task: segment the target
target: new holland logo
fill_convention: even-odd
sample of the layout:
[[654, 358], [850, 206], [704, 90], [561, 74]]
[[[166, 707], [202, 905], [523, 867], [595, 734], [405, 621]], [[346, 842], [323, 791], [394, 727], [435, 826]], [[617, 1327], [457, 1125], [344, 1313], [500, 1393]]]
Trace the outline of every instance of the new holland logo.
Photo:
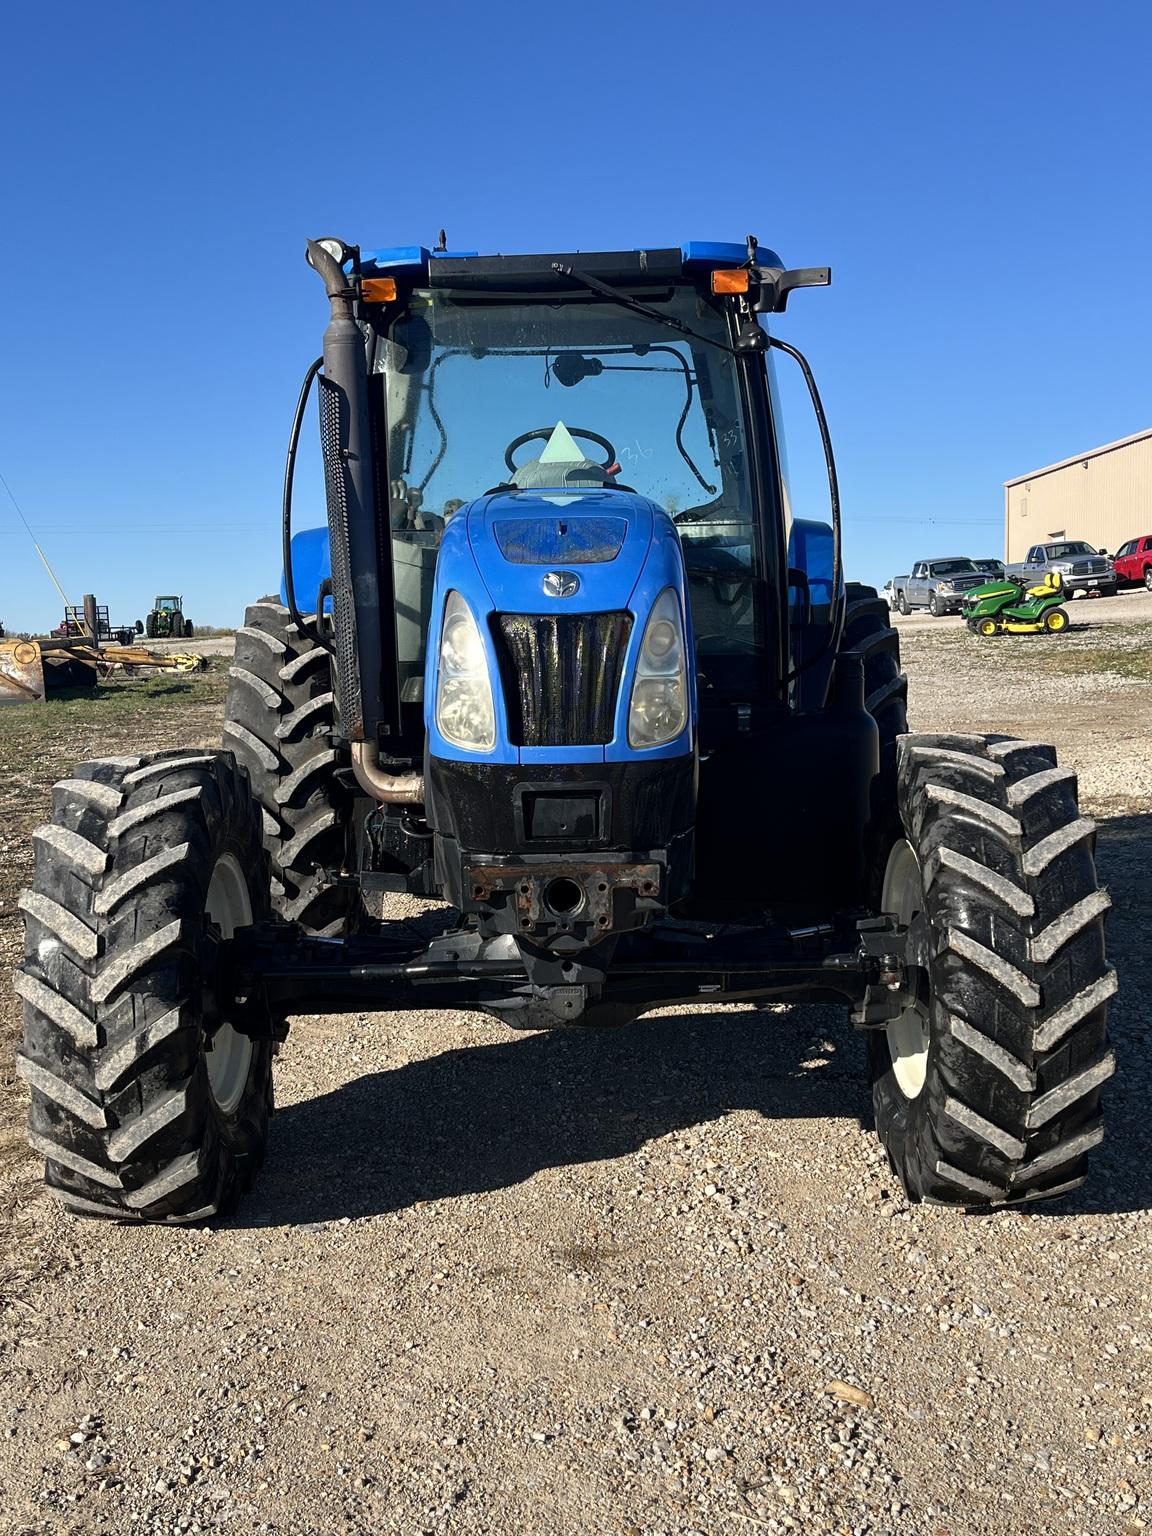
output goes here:
[[550, 571], [543, 577], [543, 590], [548, 595], [559, 598], [565, 598], [573, 596], [579, 590], [580, 582], [578, 576], [570, 571]]

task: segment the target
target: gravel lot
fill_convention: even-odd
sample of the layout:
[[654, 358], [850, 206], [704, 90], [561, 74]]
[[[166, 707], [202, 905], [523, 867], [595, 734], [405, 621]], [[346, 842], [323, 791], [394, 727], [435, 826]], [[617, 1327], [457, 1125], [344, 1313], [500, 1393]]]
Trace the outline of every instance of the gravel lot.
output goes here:
[[[1101, 824], [1100, 861], [1115, 902], [1109, 934], [1122, 985], [1112, 1019], [1120, 1071], [1107, 1091], [1111, 1130], [1087, 1188], [1047, 1209], [974, 1218], [905, 1204], [869, 1131], [862, 1047], [837, 1008], [670, 1010], [617, 1033], [516, 1035], [475, 1014], [298, 1019], [280, 1065], [268, 1168], [238, 1220], [221, 1228], [157, 1230], [76, 1223], [45, 1198], [22, 1142], [23, 1088], [9, 1068], [19, 1020], [13, 998], [0, 997], [0, 1188], [0, 1510], [5, 1533], [254, 1532], [282, 1535], [721, 1536], [745, 1532], [1134, 1536], [1151, 1524], [1152, 1332], [1148, 1302], [1152, 1138], [1148, 1128], [1149, 856], [1152, 849], [1152, 601], [1136, 596], [1074, 605], [1068, 635], [979, 642], [954, 621], [901, 620], [915, 728], [997, 729], [1056, 741]], [[29, 829], [45, 816], [50, 782], [79, 757], [212, 741], [218, 734], [224, 672], [137, 684], [90, 701], [0, 715], [0, 963], [18, 960], [15, 893], [30, 873]]]

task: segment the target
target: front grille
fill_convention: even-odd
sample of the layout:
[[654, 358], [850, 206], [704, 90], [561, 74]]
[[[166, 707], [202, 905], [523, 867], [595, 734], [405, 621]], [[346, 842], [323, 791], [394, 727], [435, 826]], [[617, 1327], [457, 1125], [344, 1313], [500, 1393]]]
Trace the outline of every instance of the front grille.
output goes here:
[[493, 622], [512, 744], [525, 747], [603, 745], [612, 739], [621, 672], [633, 619], [627, 611], [596, 614], [494, 615]]
[[1107, 562], [1101, 558], [1091, 560], [1083, 560], [1073, 563], [1070, 574], [1079, 575], [1086, 575], [1103, 573], [1108, 569]]

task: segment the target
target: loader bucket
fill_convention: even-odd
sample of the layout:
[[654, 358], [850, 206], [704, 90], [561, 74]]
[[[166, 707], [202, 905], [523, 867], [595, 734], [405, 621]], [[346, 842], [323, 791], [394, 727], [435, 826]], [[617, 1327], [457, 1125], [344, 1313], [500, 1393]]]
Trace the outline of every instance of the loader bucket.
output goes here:
[[43, 701], [46, 690], [42, 655], [38, 643], [24, 641], [0, 641], [0, 705]]

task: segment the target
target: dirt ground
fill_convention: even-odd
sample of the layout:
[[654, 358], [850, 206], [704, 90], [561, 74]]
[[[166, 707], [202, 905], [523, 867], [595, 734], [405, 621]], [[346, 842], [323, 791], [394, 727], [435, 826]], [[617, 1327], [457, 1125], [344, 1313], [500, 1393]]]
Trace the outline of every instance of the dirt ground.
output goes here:
[[[955, 621], [901, 620], [914, 729], [1000, 730], [1056, 742], [1100, 825], [1099, 862], [1115, 903], [1108, 932], [1122, 987], [1111, 1019], [1119, 1069], [1106, 1094], [1110, 1131], [1086, 1188], [1047, 1208], [974, 1217], [904, 1203], [870, 1131], [861, 1042], [836, 1008], [671, 1010], [618, 1032], [515, 1034], [476, 1014], [298, 1018], [279, 1064], [269, 1163], [253, 1197], [229, 1225], [189, 1229], [124, 1229], [67, 1218], [44, 1194], [23, 1142], [24, 1091], [12, 1069], [19, 1010], [5, 987], [0, 1007], [0, 1531], [30, 1536], [219, 1531], [274, 1536], [708, 1536], [783, 1531], [881, 1536], [1133, 1536], [1152, 1524], [1152, 1325], [1148, 1297], [1152, 1140], [1148, 1120], [1152, 779], [1152, 602], [1136, 596], [1075, 605], [1068, 635], [980, 642]], [[217, 740], [226, 664], [204, 675], [107, 688], [96, 698], [0, 714], [0, 964], [10, 969], [22, 948], [15, 899], [31, 870], [29, 831], [47, 814], [50, 783], [80, 758]]]

